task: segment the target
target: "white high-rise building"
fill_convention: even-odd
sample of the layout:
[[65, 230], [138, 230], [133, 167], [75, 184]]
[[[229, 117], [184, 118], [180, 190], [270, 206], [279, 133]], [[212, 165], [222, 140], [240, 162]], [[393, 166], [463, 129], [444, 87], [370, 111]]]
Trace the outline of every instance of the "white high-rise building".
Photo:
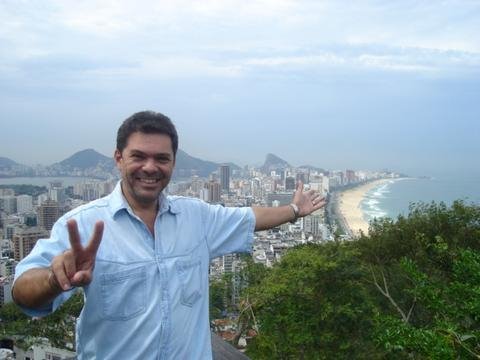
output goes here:
[[204, 189], [200, 189], [199, 194], [199, 198], [204, 201], [207, 202], [208, 202], [209, 198], [209, 190], [206, 188], [202, 188]]
[[316, 236], [320, 235], [320, 231], [319, 224], [321, 223], [320, 219], [320, 215], [309, 215], [303, 218], [303, 229], [305, 233], [308, 233], [313, 235]]
[[99, 198], [104, 195], [105, 188], [104, 183], [95, 182], [91, 181], [93, 182], [89, 182], [79, 183], [74, 185], [74, 194], [80, 196], [83, 200], [87, 201], [91, 201]]
[[65, 188], [57, 187], [49, 190], [49, 196], [50, 200], [56, 201], [58, 203], [62, 205], [64, 204], [67, 197], [66, 198]]
[[313, 178], [313, 179], [310, 183], [310, 189], [312, 189], [319, 192], [322, 196], [326, 195], [329, 191], [330, 180], [329, 177], [325, 176], [317, 176]]
[[40, 194], [37, 198], [37, 205], [39, 205], [39, 206], [45, 202], [45, 201], [49, 200], [49, 197], [47, 193], [43, 194]]
[[17, 212], [17, 200], [15, 196], [14, 196], [8, 195], [10, 196], [0, 196], [0, 210], [2, 210], [7, 214], [13, 214]]
[[33, 210], [33, 200], [32, 196], [28, 195], [20, 195], [16, 197], [17, 199], [17, 212], [21, 214], [29, 212]]
[[323, 176], [322, 179], [322, 186], [323, 194], [321, 195], [326, 195], [329, 191], [330, 180], [329, 177], [325, 176]]

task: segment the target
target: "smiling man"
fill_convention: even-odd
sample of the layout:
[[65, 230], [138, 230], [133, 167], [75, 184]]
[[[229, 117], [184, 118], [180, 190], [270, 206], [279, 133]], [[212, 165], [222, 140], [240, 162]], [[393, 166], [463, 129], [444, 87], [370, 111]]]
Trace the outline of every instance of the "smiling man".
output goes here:
[[210, 259], [234, 252], [247, 252], [251, 250], [254, 230], [267, 229], [308, 214], [324, 206], [324, 199], [313, 191], [304, 192], [302, 183], [298, 185], [291, 205], [275, 208], [227, 208], [217, 205], [209, 205], [197, 199], [164, 195], [163, 191], [168, 184], [173, 172], [178, 144], [177, 132], [169, 118], [156, 112], [138, 112], [123, 122], [118, 131], [114, 157], [122, 178], [110, 195], [70, 211], [56, 222], [49, 239], [40, 239], [30, 254], [17, 266], [13, 291], [14, 300], [31, 316], [44, 316], [55, 310], [68, 299], [75, 287], [84, 287], [85, 303], [76, 328], [77, 353], [79, 359], [208, 359], [212, 358], [208, 312], [208, 272]]

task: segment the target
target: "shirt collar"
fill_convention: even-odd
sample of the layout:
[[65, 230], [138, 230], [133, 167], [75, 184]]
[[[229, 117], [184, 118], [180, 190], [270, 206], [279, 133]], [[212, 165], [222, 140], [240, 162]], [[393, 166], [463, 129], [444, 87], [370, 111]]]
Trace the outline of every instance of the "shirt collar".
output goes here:
[[[130, 206], [124, 196], [122, 192], [121, 185], [121, 179], [116, 185], [114, 189], [110, 195], [109, 206], [112, 218], [114, 218], [119, 211], [125, 210], [133, 213]], [[160, 203], [159, 212], [160, 215], [168, 211], [174, 215], [179, 213], [180, 211], [179, 207], [174, 203], [170, 197], [166, 196], [162, 192], [159, 196], [159, 205]]]

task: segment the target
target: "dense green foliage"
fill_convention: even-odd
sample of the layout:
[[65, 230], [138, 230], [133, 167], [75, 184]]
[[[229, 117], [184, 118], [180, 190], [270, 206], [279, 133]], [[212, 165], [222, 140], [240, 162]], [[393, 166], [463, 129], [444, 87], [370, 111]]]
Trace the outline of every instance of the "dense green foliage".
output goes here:
[[79, 315], [83, 306], [83, 293], [77, 292], [55, 312], [43, 318], [38, 318], [32, 319], [21, 312], [20, 308], [13, 303], [9, 303], [0, 308], [0, 333], [3, 338], [15, 338], [17, 346], [27, 349], [34, 343], [39, 343], [43, 337], [49, 339], [52, 345], [61, 348], [73, 349], [75, 336], [75, 320]]
[[356, 241], [321, 244], [310, 244], [293, 249], [284, 256], [281, 262], [265, 272], [266, 276], [260, 283], [247, 289], [245, 295], [252, 307], [255, 320], [250, 326], [258, 329], [258, 334], [247, 347], [248, 354], [254, 359], [330, 359], [334, 358], [357, 359], [391, 358], [398, 359], [432, 359], [479, 358], [480, 351], [480, 207], [456, 202], [450, 207], [440, 204], [420, 204], [412, 207], [409, 215], [396, 220], [384, 219], [372, 223], [369, 236], [364, 235]]
[[336, 358], [342, 356], [350, 358], [362, 358], [362, 354], [356, 354], [358, 345], [362, 343], [363, 358], [372, 358], [373, 343], [364, 340], [371, 330], [375, 310], [362, 283], [362, 273], [358, 258], [352, 249], [342, 249], [340, 244], [333, 243], [324, 246], [310, 245], [299, 247], [285, 255], [280, 263], [273, 269], [262, 283], [250, 289], [249, 294], [259, 325], [259, 334], [248, 349], [253, 358], [299, 359]]
[[231, 274], [225, 274], [222, 278], [213, 280], [210, 281], [209, 289], [209, 293], [210, 299], [209, 298], [210, 310], [210, 319], [219, 319], [225, 317], [229, 309], [231, 309], [231, 301], [232, 285]]

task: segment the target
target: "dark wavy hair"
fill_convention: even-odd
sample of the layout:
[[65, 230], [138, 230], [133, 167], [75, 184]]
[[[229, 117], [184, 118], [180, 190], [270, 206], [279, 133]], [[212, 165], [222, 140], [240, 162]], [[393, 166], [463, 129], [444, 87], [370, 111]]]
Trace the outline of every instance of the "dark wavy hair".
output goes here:
[[175, 127], [170, 119], [166, 116], [160, 113], [152, 111], [142, 111], [134, 114], [125, 120], [119, 128], [117, 134], [117, 148], [121, 153], [126, 146], [129, 138], [132, 133], [137, 132], [148, 134], [154, 133], [155, 134], [164, 134], [169, 136], [171, 140], [173, 153], [176, 155], [178, 147], [178, 135]]

